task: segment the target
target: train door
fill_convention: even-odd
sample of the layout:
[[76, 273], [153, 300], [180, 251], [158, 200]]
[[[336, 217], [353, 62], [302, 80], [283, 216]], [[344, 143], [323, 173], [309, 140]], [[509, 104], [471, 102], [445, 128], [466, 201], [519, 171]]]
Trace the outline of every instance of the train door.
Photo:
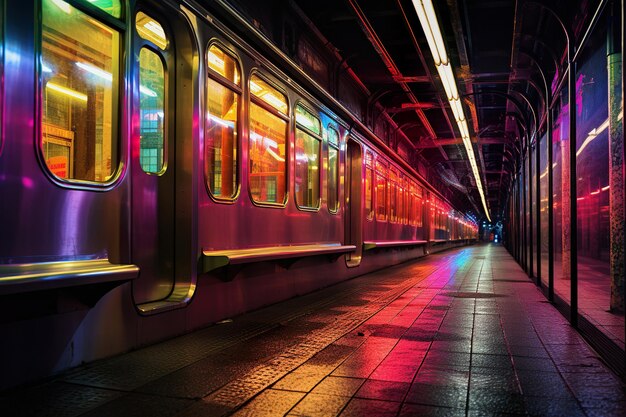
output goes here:
[[140, 276], [133, 286], [133, 297], [140, 311], [147, 314], [171, 308], [189, 299], [193, 285], [194, 267], [192, 246], [193, 192], [193, 173], [196, 165], [192, 154], [194, 135], [192, 130], [194, 109], [193, 86], [193, 47], [186, 19], [177, 11], [162, 3], [139, 2], [134, 18], [133, 95], [131, 162], [132, 185], [131, 250], [133, 262], [140, 267]]
[[345, 203], [344, 208], [345, 230], [345, 245], [356, 245], [356, 250], [346, 256], [346, 262], [349, 267], [359, 266], [362, 257], [363, 239], [362, 230], [363, 226], [362, 217], [362, 151], [360, 144], [348, 137], [346, 149], [345, 178]]

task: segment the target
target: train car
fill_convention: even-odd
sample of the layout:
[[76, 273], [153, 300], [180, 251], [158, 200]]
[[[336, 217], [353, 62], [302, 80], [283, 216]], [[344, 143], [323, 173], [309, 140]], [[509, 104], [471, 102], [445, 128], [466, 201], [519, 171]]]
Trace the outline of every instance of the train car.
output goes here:
[[230, 9], [220, 11], [230, 19], [219, 19], [213, 11], [193, 2], [100, 0], [45, 0], [23, 3], [2, 2], [2, 110], [0, 146], [0, 250], [1, 366], [0, 389], [46, 376], [71, 367], [168, 338], [259, 307], [437, 250], [472, 242], [477, 236], [476, 223], [452, 209], [442, 196], [352, 114], [250, 27], [247, 39], [232, 27], [245, 21]]

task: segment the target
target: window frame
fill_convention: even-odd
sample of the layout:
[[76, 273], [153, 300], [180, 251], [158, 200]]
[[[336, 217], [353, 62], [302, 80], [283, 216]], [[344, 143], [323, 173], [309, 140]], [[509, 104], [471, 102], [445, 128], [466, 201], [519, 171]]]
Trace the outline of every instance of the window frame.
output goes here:
[[[326, 154], [327, 167], [326, 172], [326, 194], [327, 192], [326, 200], [327, 206], [329, 213], [335, 215], [339, 213], [341, 208], [340, 189], [340, 182], [341, 174], [340, 176], [341, 158], [341, 137], [337, 128], [333, 125], [329, 123], [326, 129], [328, 131], [333, 130], [337, 134], [337, 138], [338, 142], [337, 145], [331, 144], [328, 139], [328, 135], [326, 135], [326, 143], [327, 147]], [[337, 161], [336, 184], [336, 207], [333, 211], [328, 204], [329, 189], [328, 182], [330, 170], [330, 149], [332, 146], [337, 152]]]
[[[247, 189], [250, 200], [254, 206], [261, 207], [283, 209], [288, 205], [290, 194], [290, 182], [289, 178], [291, 174], [291, 150], [292, 144], [290, 136], [292, 127], [290, 117], [292, 106], [287, 91], [278, 84], [271, 75], [257, 68], [253, 68], [249, 73], [244, 84], [245, 103], [247, 136], [246, 159], [247, 157]], [[250, 184], [252, 160], [249, 153], [250, 149], [250, 133], [251, 129], [250, 104], [254, 104], [273, 115], [285, 121], [285, 180], [284, 197], [282, 203], [262, 202], [256, 201], [253, 197]], [[286, 114], [281, 113], [280, 111], [260, 98], [251, 93], [250, 88], [250, 83], [254, 75], [285, 96], [287, 107]]]
[[[322, 196], [323, 188], [321, 170], [322, 172], [324, 166], [323, 161], [323, 141], [324, 129], [320, 116], [321, 112], [312, 110], [313, 107], [308, 105], [302, 100], [297, 100], [292, 108], [293, 110], [293, 146], [294, 156], [293, 160], [294, 184], [294, 200], [296, 208], [301, 211], [312, 212], [319, 212], [322, 205]], [[295, 190], [296, 177], [298, 174], [296, 167], [297, 160], [296, 155], [296, 137], [298, 129], [299, 129], [307, 135], [314, 138], [318, 141], [318, 158], [319, 162], [318, 171], [318, 193], [317, 206], [302, 206], [299, 204], [297, 194]], [[298, 107], [300, 107], [316, 118], [319, 123], [320, 131], [319, 135], [314, 132], [305, 126], [297, 122], [296, 111]]]
[[[239, 198], [241, 194], [242, 184], [242, 155], [243, 141], [242, 137], [243, 115], [243, 109], [246, 104], [244, 93], [243, 63], [240, 57], [230, 48], [218, 39], [213, 38], [207, 44], [206, 49], [203, 57], [206, 71], [203, 88], [204, 88], [205, 98], [201, 106], [204, 115], [206, 114], [207, 106], [206, 100], [208, 95], [208, 81], [212, 80], [229, 89], [239, 95], [239, 102], [237, 110], [237, 125], [235, 130], [237, 137], [236, 143], [237, 149], [237, 160], [235, 172], [236, 182], [236, 189], [232, 196], [227, 198], [221, 197], [216, 197], [211, 190], [209, 185], [208, 168], [208, 162], [206, 159], [206, 140], [205, 127], [206, 121], [203, 116], [203, 130], [204, 146], [202, 150], [202, 157], [205, 187], [208, 195], [214, 202], [222, 204], [234, 204]], [[240, 86], [234, 83], [210, 68], [208, 64], [208, 54], [212, 46], [216, 46], [224, 53], [234, 60], [238, 65], [240, 80]]]
[[[129, 71], [127, 58], [126, 39], [128, 35], [129, 26], [126, 22], [126, 2], [121, 0], [121, 17], [116, 17], [93, 5], [86, 1], [72, 0], [65, 0], [69, 5], [90, 18], [110, 28], [118, 33], [118, 40], [117, 44], [118, 52], [117, 87], [110, 90], [117, 96], [116, 107], [112, 113], [112, 128], [111, 141], [114, 145], [111, 154], [115, 154], [117, 158], [117, 166], [113, 169], [109, 180], [101, 182], [78, 179], [67, 179], [56, 176], [49, 168], [44, 155], [43, 141], [44, 88], [42, 67], [43, 41], [43, 0], [39, 0], [36, 4], [38, 12], [35, 29], [35, 78], [36, 94], [35, 103], [36, 109], [34, 135], [37, 158], [41, 169], [46, 177], [53, 183], [62, 188], [77, 190], [103, 192], [110, 191], [122, 182], [130, 156], [126, 150], [130, 141], [130, 137], [124, 133], [124, 111], [126, 107], [127, 95], [125, 85], [126, 75]], [[0, 151], [2, 148], [4, 140], [0, 140]], [[4, 32], [4, 23], [1, 28]]]

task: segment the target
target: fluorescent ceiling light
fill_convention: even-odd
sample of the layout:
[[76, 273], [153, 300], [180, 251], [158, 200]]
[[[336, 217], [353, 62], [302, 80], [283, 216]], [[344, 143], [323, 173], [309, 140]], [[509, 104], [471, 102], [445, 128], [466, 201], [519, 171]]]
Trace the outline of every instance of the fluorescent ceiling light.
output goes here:
[[423, 28], [430, 48], [433, 53], [433, 57], [435, 61], [435, 65], [446, 64], [448, 63], [448, 59], [445, 46], [431, 0], [412, 0], [413, 4], [421, 24]]
[[459, 99], [459, 96], [451, 66], [449, 63], [445, 65], [438, 65], [437, 68], [439, 74], [447, 96], [448, 100]]
[[453, 70], [448, 58], [446, 50], [432, 2], [432, 0], [412, 0], [415, 9], [427, 40], [435, 64], [459, 129], [477, 187], [486, 216], [489, 221], [491, 220], [485, 197], [481, 179], [469, 134], [468, 128], [457, 88]]

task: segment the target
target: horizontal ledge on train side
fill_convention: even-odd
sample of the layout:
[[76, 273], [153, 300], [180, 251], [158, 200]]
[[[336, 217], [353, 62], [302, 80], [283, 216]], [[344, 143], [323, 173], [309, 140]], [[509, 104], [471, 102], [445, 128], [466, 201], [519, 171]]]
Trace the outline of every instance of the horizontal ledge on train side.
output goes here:
[[95, 260], [86, 260], [21, 264], [0, 265], [0, 295], [9, 295], [19, 293], [49, 290], [100, 284], [110, 284], [115, 283], [120, 284], [137, 278], [140, 269], [135, 265], [129, 264], [111, 264], [108, 259], [99, 259]]
[[242, 249], [216, 250], [204, 250], [203, 254], [202, 271], [206, 273], [219, 268], [231, 265], [239, 265], [257, 262], [274, 261], [279, 261], [284, 267], [288, 268], [291, 264], [299, 259], [313, 256], [326, 255], [335, 259], [344, 254], [352, 252], [356, 250], [356, 245], [342, 245], [339, 243], [327, 243], [325, 244], [295, 245], [289, 246], [276, 246]]
[[419, 246], [424, 245], [429, 242], [425, 240], [399, 240], [397, 241], [365, 241], [363, 244], [363, 250], [367, 251], [372, 250], [378, 248], [406, 247], [407, 246]]
[[431, 242], [429, 243], [434, 244], [441, 244], [445, 243], [450, 242], [449, 240], [445, 239], [433, 239], [429, 241]]

